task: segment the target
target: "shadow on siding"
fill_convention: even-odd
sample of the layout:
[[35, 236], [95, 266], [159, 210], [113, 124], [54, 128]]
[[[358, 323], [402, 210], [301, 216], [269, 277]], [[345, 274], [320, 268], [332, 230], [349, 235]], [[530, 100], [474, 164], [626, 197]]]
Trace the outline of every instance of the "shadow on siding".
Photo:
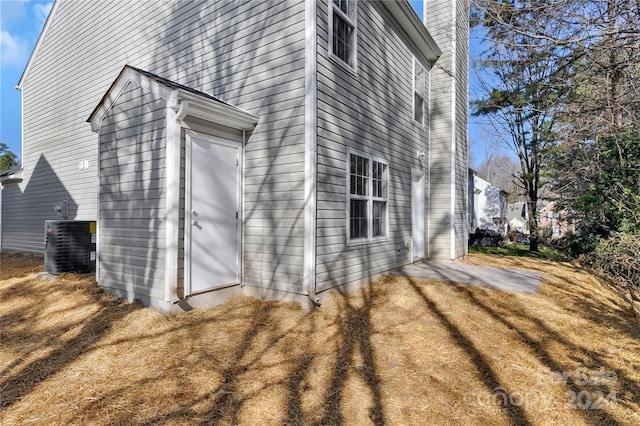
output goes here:
[[[2, 189], [2, 248], [6, 250], [27, 251], [44, 251], [44, 229], [46, 220], [72, 220], [76, 218], [78, 210], [78, 206], [58, 175], [44, 155], [41, 154], [23, 191], [20, 184], [9, 184]], [[35, 208], [29, 200], [38, 200], [38, 205], [46, 208]], [[74, 164], [73, 173], [85, 173]], [[56, 206], [63, 208], [59, 215], [56, 211]], [[41, 224], [37, 229], [32, 228], [34, 223]]]

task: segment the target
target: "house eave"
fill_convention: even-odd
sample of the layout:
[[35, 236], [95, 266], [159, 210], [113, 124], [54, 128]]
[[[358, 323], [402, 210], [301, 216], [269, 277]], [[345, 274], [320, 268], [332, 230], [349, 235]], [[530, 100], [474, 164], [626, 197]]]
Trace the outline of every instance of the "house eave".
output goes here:
[[405, 0], [398, 1], [385, 1], [383, 3], [417, 46], [419, 50], [418, 54], [423, 62], [435, 62], [442, 54], [442, 52], [428, 30], [417, 15], [410, 4]]
[[186, 115], [195, 117], [241, 130], [250, 130], [258, 123], [259, 117], [242, 109], [229, 104], [221, 100], [174, 83], [141, 70], [126, 65], [120, 73], [86, 121], [91, 124], [92, 131], [96, 132], [100, 129], [102, 122], [125, 89], [131, 84], [153, 93], [167, 102], [167, 106], [177, 111], [183, 101], [187, 101], [188, 107], [185, 111]]
[[22, 91], [24, 83], [26, 79], [39, 50], [42, 42], [48, 29], [59, 4], [59, 0], [55, 0], [53, 4], [37, 40], [21, 76], [19, 81], [15, 87], [18, 90]]
[[13, 183], [17, 183], [22, 182], [23, 178], [23, 170], [21, 169], [13, 173], [0, 176], [0, 185], [3, 185]]
[[240, 108], [209, 100], [183, 90], [177, 90], [176, 97], [179, 104], [182, 101], [189, 101], [189, 106], [187, 115], [241, 130], [252, 130], [259, 121], [259, 117]]

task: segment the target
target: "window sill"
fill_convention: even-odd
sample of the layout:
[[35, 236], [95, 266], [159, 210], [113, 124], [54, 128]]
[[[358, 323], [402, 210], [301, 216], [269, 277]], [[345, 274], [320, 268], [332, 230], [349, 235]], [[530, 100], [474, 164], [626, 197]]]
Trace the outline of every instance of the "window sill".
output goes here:
[[365, 240], [363, 239], [347, 241], [346, 246], [349, 247], [358, 246], [377, 243], [383, 242], [387, 242], [389, 240], [388, 236], [383, 236], [385, 237], [378, 237], [370, 239]]
[[334, 63], [338, 65], [346, 71], [353, 75], [351, 76], [357, 77], [357, 71], [355, 67], [352, 67], [337, 56], [333, 53], [329, 53], [329, 59]]

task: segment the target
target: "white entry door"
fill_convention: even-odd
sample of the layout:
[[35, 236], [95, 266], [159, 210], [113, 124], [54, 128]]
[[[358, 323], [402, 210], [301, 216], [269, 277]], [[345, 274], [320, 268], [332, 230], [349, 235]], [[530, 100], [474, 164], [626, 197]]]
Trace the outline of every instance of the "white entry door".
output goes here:
[[414, 260], [426, 257], [425, 256], [425, 246], [424, 242], [425, 238], [425, 175], [423, 171], [412, 170], [412, 196], [411, 200], [412, 216], [412, 256]]
[[188, 132], [186, 140], [186, 192], [185, 215], [185, 291], [187, 295], [234, 284], [239, 283], [240, 259], [240, 222], [239, 215], [241, 203], [241, 148], [240, 144], [224, 139]]

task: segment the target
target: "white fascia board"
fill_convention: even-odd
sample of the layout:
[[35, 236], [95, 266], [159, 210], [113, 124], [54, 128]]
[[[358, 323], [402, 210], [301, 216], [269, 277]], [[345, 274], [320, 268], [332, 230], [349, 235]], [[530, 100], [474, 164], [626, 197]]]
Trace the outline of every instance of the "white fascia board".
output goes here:
[[176, 89], [171, 89], [164, 85], [144, 75], [129, 67], [125, 67], [108, 90], [98, 105], [94, 110], [87, 121], [91, 123], [92, 131], [97, 132], [100, 128], [103, 120], [108, 114], [112, 107], [115, 105], [122, 94], [130, 84], [140, 87], [168, 101], [175, 96]]
[[419, 49], [418, 55], [425, 65], [436, 60], [441, 56], [442, 52], [428, 30], [418, 17], [409, 3], [404, 0], [398, 1], [385, 1], [383, 3], [397, 21], [415, 43]]
[[240, 130], [252, 130], [259, 121], [259, 117], [240, 108], [207, 98], [179, 89], [177, 92], [177, 101], [189, 101], [189, 108], [188, 115], [206, 120], [207, 121], [223, 125]]
[[189, 105], [188, 114], [212, 122], [243, 130], [250, 130], [257, 124], [259, 117], [246, 111], [228, 104], [178, 88], [170, 87], [150, 77], [139, 72], [131, 67], [125, 66], [87, 121], [91, 123], [91, 127], [94, 132], [98, 131], [103, 120], [128, 86], [132, 84], [156, 95], [167, 102], [167, 106], [177, 111], [180, 107], [181, 101], [187, 101]]
[[55, 0], [53, 5], [49, 13], [37, 40], [36, 44], [30, 56], [16, 88], [21, 91], [23, 89], [23, 85], [27, 77], [31, 67], [36, 57], [46, 33], [55, 14], [59, 4], [59, 0]]
[[11, 183], [22, 182], [23, 178], [23, 170], [21, 169], [14, 173], [4, 176], [0, 177], [0, 185], [3, 185]]

